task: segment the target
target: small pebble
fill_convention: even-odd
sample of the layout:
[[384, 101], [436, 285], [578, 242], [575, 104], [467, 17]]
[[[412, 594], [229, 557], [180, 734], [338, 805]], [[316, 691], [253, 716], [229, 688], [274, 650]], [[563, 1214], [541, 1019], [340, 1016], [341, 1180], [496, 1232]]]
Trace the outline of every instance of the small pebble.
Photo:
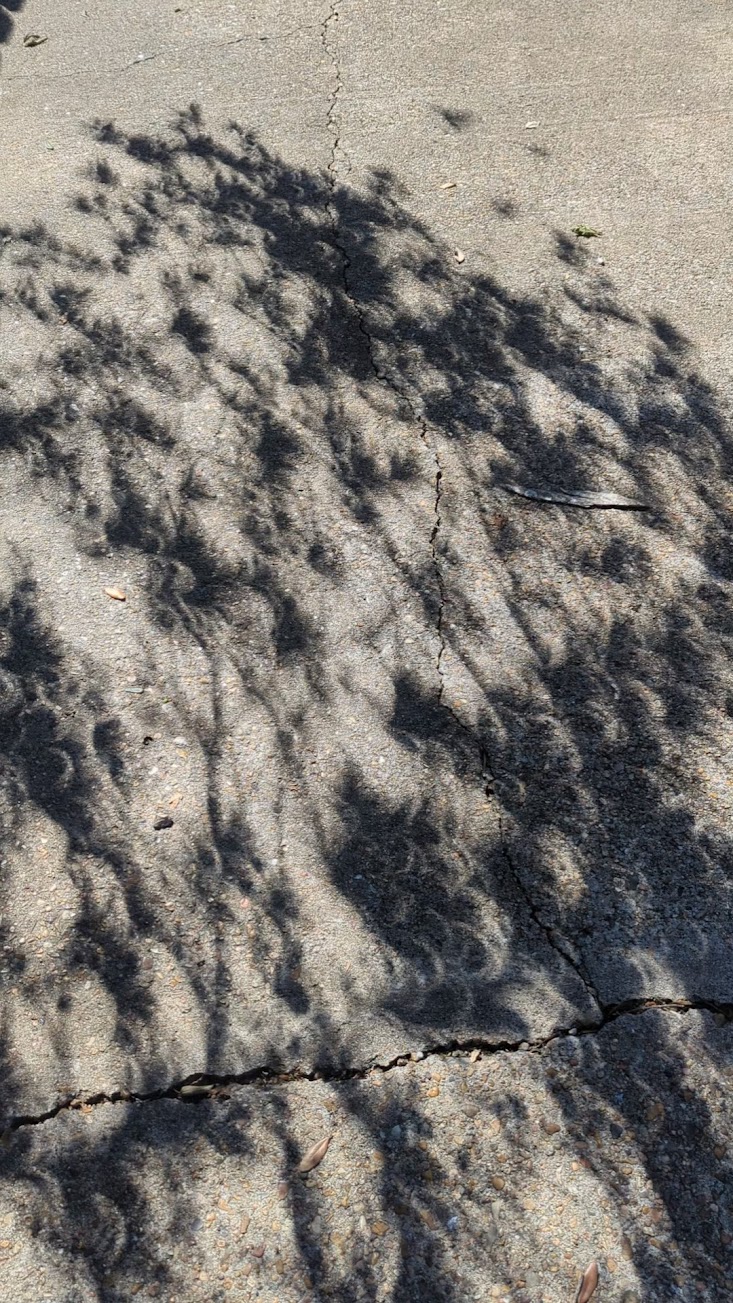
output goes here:
[[504, 1178], [500, 1176], [494, 1176], [490, 1179], [494, 1188], [499, 1191], [503, 1190], [505, 1188], [506, 1182]]

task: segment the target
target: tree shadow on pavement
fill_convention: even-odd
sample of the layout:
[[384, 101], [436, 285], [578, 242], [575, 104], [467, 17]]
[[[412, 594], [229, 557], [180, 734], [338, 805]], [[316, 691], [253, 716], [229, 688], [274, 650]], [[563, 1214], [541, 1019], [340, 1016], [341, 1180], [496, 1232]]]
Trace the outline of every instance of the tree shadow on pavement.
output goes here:
[[[725, 823], [708, 813], [711, 786], [724, 802], [731, 712], [728, 419], [672, 323], [630, 315], [590, 256], [558, 234], [564, 281], [556, 297], [513, 294], [489, 273], [465, 271], [405, 207], [395, 178], [381, 172], [359, 191], [283, 162], [236, 122], [213, 134], [193, 106], [159, 137], [95, 125], [95, 159], [75, 199], [74, 240], [36, 224], [0, 232], [0, 311], [13, 348], [0, 377], [0, 454], [5, 472], [2, 649], [4, 1115], [23, 1116], [33, 1076], [52, 1104], [89, 1089], [77, 1064], [107, 1047], [116, 1090], [150, 1092], [199, 1071], [225, 1076], [304, 1063], [336, 1073], [373, 1058], [380, 1027], [399, 1054], [422, 1045], [533, 1040], [649, 995], [722, 1003], [727, 999], [731, 850]], [[114, 1128], [115, 1186], [106, 1186], [109, 1152], [49, 1167], [41, 1196], [67, 1210], [57, 1233], [101, 1298], [123, 1297], [129, 1238], [148, 1215], [136, 1171], [135, 1120]], [[582, 513], [519, 499], [501, 484], [612, 488], [649, 502], [649, 513]], [[310, 1261], [316, 1285], [344, 1299], [376, 1297], [376, 1284], [362, 1263], [342, 1271]], [[74, 1225], [96, 1162], [99, 1200], [115, 1205], [116, 1239]], [[722, 1246], [676, 1228], [680, 1256], [723, 1272]], [[137, 1246], [133, 1272], [181, 1287], [152, 1244]], [[409, 1262], [431, 1239], [417, 1231], [392, 1297], [418, 1297]], [[430, 1273], [447, 1298], [458, 1297], [435, 1249]], [[661, 1023], [655, 1060], [682, 1074]], [[19, 1174], [29, 1134], [17, 1131], [6, 1172]], [[619, 1113], [599, 1074], [593, 1108]], [[694, 1143], [712, 1145], [702, 1105]], [[435, 1192], [429, 1212], [444, 1222], [449, 1205]], [[654, 1175], [673, 1217], [670, 1183]], [[126, 603], [103, 595], [124, 581]], [[111, 1254], [124, 1283], [109, 1284]], [[179, 1195], [170, 1182], [171, 1225]]]
[[24, 7], [26, 0], [4, 0], [4, 3], [0, 4], [0, 44], [8, 42], [12, 36], [14, 29], [14, 19]]

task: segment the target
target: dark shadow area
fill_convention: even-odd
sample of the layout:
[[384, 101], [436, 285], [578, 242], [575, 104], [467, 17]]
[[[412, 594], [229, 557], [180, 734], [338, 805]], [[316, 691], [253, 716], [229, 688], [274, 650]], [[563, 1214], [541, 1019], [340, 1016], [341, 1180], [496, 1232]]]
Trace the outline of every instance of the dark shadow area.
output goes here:
[[25, 0], [4, 0], [4, 3], [0, 4], [0, 44], [7, 43], [12, 37], [17, 17], [25, 4]]
[[498, 197], [492, 200], [491, 205], [494, 212], [500, 217], [507, 220], [514, 220], [520, 215], [520, 211], [519, 207], [515, 201], [508, 197]]
[[452, 108], [435, 106], [435, 110], [444, 122], [457, 133], [464, 132], [472, 126], [475, 120], [475, 114], [471, 111]]
[[[58, 1100], [89, 1088], [73, 1064], [104, 1049], [128, 1092], [158, 1088], [193, 1073], [308, 1064], [335, 1072], [376, 1055], [375, 1028], [398, 1027], [406, 1048], [474, 1040], [518, 1044], [535, 1036], [533, 997], [545, 1032], [593, 1022], [593, 992], [607, 1005], [659, 994], [729, 1004], [731, 845], [724, 812], [731, 703], [731, 448], [728, 415], [673, 323], [628, 313], [607, 276], [576, 240], [557, 234], [564, 289], [556, 297], [514, 294], [496, 277], [465, 271], [405, 207], [396, 180], [381, 172], [360, 192], [282, 160], [237, 122], [215, 131], [194, 105], [161, 135], [127, 134], [111, 122], [94, 127], [95, 160], [70, 200], [79, 220], [73, 242], [39, 224], [1, 232], [0, 309], [6, 347], [0, 378], [4, 543], [0, 621], [0, 789], [2, 804], [3, 1115], [17, 1118], [38, 1082]], [[124, 1299], [134, 1278], [183, 1289], [163, 1250], [137, 1234], [150, 1213], [140, 1182], [137, 1122], [125, 1122], [73, 1166], [50, 1159], [39, 1198], [63, 1213], [53, 1234], [102, 1300]], [[724, 1279], [727, 1247], [675, 1209], [673, 1181], [641, 1128], [643, 1157], [690, 1269]], [[509, 498], [501, 482], [613, 489], [647, 501], [649, 513], [595, 515]], [[429, 1259], [433, 1298], [461, 1299], [426, 1230], [405, 1246], [396, 1301], [427, 1296], [415, 1256]], [[599, 1072], [582, 1107], [636, 1126], [646, 1067], [639, 1061], [627, 1098]], [[309, 1249], [313, 1287], [345, 1301], [377, 1298], [378, 1274], [362, 1262], [336, 1280]], [[168, 1131], [157, 1142], [172, 1223], [188, 1219]], [[683, 1090], [683, 1066], [659, 1023], [648, 1072], [665, 1060], [669, 1091]], [[677, 1153], [714, 1146], [703, 1100]], [[31, 1133], [19, 1130], [2, 1160], [3, 1180], [18, 1177]], [[443, 1224], [451, 1210], [436, 1181], [428, 1212]], [[244, 1125], [227, 1141], [244, 1159], [253, 1140]], [[14, 1028], [34, 1022], [33, 1063]], [[666, 1267], [647, 1299], [674, 1296]], [[367, 1132], [378, 1128], [357, 1090], [353, 1103]], [[573, 1125], [585, 1126], [571, 1094], [558, 1096]], [[283, 1149], [293, 1148], [292, 1119], [280, 1118]], [[456, 131], [467, 115], [440, 110]], [[592, 1038], [577, 1053], [592, 1066]]]

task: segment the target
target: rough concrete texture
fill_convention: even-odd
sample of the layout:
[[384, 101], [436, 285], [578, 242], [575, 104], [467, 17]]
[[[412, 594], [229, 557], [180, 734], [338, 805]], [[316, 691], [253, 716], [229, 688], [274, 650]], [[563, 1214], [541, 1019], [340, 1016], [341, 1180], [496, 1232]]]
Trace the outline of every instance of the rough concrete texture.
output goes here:
[[[0, 865], [1, 1095], [5, 1270], [16, 1298], [118, 1300], [140, 1289], [165, 1298], [569, 1298], [586, 1261], [600, 1261], [599, 1299], [725, 1298], [730, 1294], [725, 1101], [733, 988], [731, 937], [731, 735], [730, 246], [726, 243], [733, 23], [727, 3], [613, 4], [298, 4], [6, 2], [0, 9], [0, 343]], [[585, 510], [519, 497], [505, 486], [621, 492], [645, 511]], [[324, 1165], [304, 1181], [277, 1185], [329, 1118], [337, 1130]], [[202, 1078], [231, 1092], [193, 1105], [179, 1086]]]
[[[600, 1299], [725, 1298], [731, 1291], [730, 1112], [733, 1047], [730, 1030], [708, 1014], [652, 1011], [618, 1018], [596, 1034], [560, 1037], [537, 1052], [455, 1052], [332, 1081], [255, 1082], [220, 1089], [217, 1097], [74, 1105], [38, 1126], [21, 1128], [6, 1141], [0, 1227], [4, 1287], [10, 1297], [88, 1301], [156, 1297], [173, 1301], [243, 1299], [489, 1299], [562, 1303], [574, 1297], [580, 1271], [597, 1262]], [[316, 1144], [331, 1139], [321, 1164], [302, 1176], [297, 1166]]]

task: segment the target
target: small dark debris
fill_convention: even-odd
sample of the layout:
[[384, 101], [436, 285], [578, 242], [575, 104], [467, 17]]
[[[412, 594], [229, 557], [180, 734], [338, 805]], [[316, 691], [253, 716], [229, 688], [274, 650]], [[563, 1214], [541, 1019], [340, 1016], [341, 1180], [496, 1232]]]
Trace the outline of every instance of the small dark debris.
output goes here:
[[156, 831], [167, 829], [174, 826], [174, 820], [167, 815], [156, 820], [153, 826]]
[[35, 33], [28, 33], [23, 39], [23, 45], [27, 48], [32, 48], [40, 45], [44, 43], [48, 40], [47, 36], [42, 35]]

